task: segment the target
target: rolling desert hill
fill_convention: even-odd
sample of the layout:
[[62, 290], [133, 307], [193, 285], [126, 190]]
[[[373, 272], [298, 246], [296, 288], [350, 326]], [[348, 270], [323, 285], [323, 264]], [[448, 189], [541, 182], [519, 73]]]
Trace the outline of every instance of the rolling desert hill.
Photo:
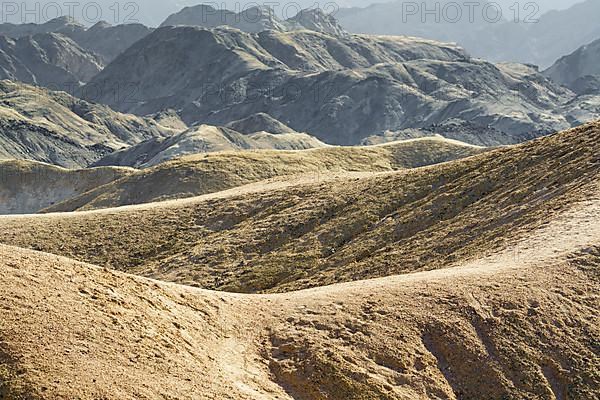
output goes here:
[[[1, 245], [0, 252], [0, 391], [4, 398], [87, 399], [107, 398], [250, 399], [392, 399], [396, 400], [465, 399], [593, 399], [600, 390], [599, 321], [600, 199], [597, 152], [588, 148], [598, 143], [598, 126], [589, 126], [516, 147], [498, 150], [470, 159], [408, 173], [447, 181], [438, 185], [451, 197], [453, 184], [468, 191], [480, 186], [478, 199], [452, 215], [438, 213], [438, 228], [460, 222], [464, 246], [484, 231], [485, 241], [508, 242], [499, 248], [481, 241], [469, 258], [460, 256], [442, 263], [441, 268], [280, 294], [244, 295], [209, 291], [136, 277], [54, 255]], [[180, 203], [164, 222], [166, 206], [39, 217], [62, 235], [72, 229], [90, 232], [95, 229], [113, 237], [111, 244], [136, 235], [137, 224], [150, 236], [149, 212], [162, 212], [162, 223], [207, 223], [213, 217], [212, 235], [231, 228], [218, 225], [216, 218], [234, 214], [235, 197], [223, 197], [208, 211], [189, 214]], [[431, 261], [443, 259], [452, 246], [453, 237], [447, 229], [439, 236], [424, 235], [410, 247], [397, 243], [383, 253], [398, 262], [396, 251], [406, 251], [419, 258], [427, 247]], [[405, 185], [408, 175], [398, 173], [355, 182], [357, 192], [380, 187], [392, 178], [400, 181], [386, 188], [400, 196], [415, 191]], [[484, 188], [485, 179], [505, 168], [516, 169], [495, 187]], [[136, 221], [124, 235], [109, 222], [126, 217]], [[238, 205], [259, 202], [258, 197], [279, 196], [269, 191], [237, 199]], [[269, 230], [267, 208], [279, 206], [275, 198], [261, 208], [265, 222], [256, 228]], [[514, 193], [498, 203], [499, 186], [513, 185]], [[105, 249], [96, 232], [89, 239], [96, 253]], [[45, 247], [41, 226], [27, 233]], [[301, 220], [303, 211], [315, 206], [305, 204], [289, 217]], [[336, 207], [336, 217], [355, 216], [346, 209]], [[518, 212], [522, 221], [516, 225], [504, 220]], [[406, 224], [392, 223], [401, 234], [411, 232]], [[452, 181], [452, 168], [467, 176]], [[379, 225], [401, 217], [392, 214]], [[201, 200], [186, 207], [203, 208]], [[84, 225], [93, 217], [100, 225]], [[394, 236], [382, 235], [381, 240], [394, 241]], [[75, 238], [61, 235], [67, 245]], [[36, 221], [27, 216], [22, 226]], [[230, 218], [230, 226], [244, 223]], [[339, 186], [351, 186], [342, 178]], [[384, 233], [375, 226], [374, 235]]]
[[55, 92], [17, 82], [2, 80], [0, 86], [0, 159], [20, 159], [44, 162], [70, 168], [85, 167], [108, 154], [150, 138], [173, 135], [173, 129], [162, 126], [152, 119], [118, 113], [105, 106], [86, 102], [71, 96], [64, 92]]
[[360, 173], [385, 172], [440, 163], [482, 153], [488, 149], [439, 138], [429, 138], [370, 147], [326, 147], [302, 151], [265, 150], [247, 151], [228, 151], [205, 154], [196, 154], [161, 163], [151, 168], [139, 171], [48, 207], [43, 212], [87, 210], [145, 203], [190, 197], [222, 191], [274, 178], [281, 180], [302, 181], [302, 176], [317, 179], [323, 175], [351, 172]]
[[133, 173], [133, 169], [109, 167], [70, 170], [43, 163], [18, 160], [0, 161], [0, 214], [27, 214], [34, 213], [103, 185]]
[[[186, 26], [159, 28], [129, 48], [92, 80], [88, 85], [99, 90], [100, 96], [83, 97], [108, 105], [117, 110], [142, 115], [155, 113], [165, 109], [176, 110], [187, 125], [198, 123], [223, 126], [264, 112], [297, 132], [305, 132], [328, 144], [355, 145], [368, 137], [408, 129], [424, 130], [449, 120], [470, 121], [487, 134], [492, 145], [512, 144], [577, 125], [581, 120], [571, 120], [562, 107], [576, 97], [575, 93], [548, 80], [534, 68], [516, 64], [493, 64], [472, 58], [461, 48], [455, 45], [414, 38], [359, 35], [335, 36], [312, 31], [303, 31], [246, 33], [227, 27], [208, 29]], [[101, 88], [120, 87], [125, 81], [137, 88], [135, 100], [122, 101]], [[572, 104], [574, 114], [579, 104]], [[584, 114], [594, 119], [594, 112]]]
[[5, 244], [44, 251], [145, 276], [212, 289], [241, 292], [282, 292], [350, 281], [450, 267], [500, 250], [527, 236], [533, 230], [543, 227], [581, 202], [597, 196], [599, 124], [592, 124], [516, 146], [498, 149], [465, 159], [429, 167], [359, 176], [325, 174], [302, 180], [276, 181], [185, 200], [88, 212], [0, 218], [0, 236]]

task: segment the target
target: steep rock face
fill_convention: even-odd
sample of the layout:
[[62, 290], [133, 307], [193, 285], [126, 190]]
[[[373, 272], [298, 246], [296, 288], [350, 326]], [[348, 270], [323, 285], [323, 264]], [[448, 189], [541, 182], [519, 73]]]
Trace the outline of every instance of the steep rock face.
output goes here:
[[40, 85], [56, 89], [71, 91], [82, 83], [88, 81], [102, 69], [103, 63], [97, 56], [83, 49], [72, 40], [65, 36], [55, 33], [44, 33], [14, 39], [4, 36], [0, 36], [0, 78], [18, 80], [28, 83]]
[[[187, 124], [204, 123], [220, 126], [261, 113], [266, 113], [295, 131], [308, 133], [329, 144], [357, 144], [367, 137], [405, 129], [425, 129], [451, 119], [467, 121], [502, 132], [505, 137], [489, 140], [490, 145], [511, 143], [572, 126], [561, 112], [562, 105], [573, 99], [574, 93], [551, 82], [538, 73], [535, 68], [518, 64], [493, 64], [471, 58], [458, 46], [416, 38], [357, 35], [338, 37], [310, 31], [283, 32], [267, 31], [253, 35], [229, 28], [204, 29], [196, 27], [164, 27], [138, 42], [96, 76], [90, 84], [100, 95], [88, 99], [108, 104], [118, 110], [143, 115], [170, 108], [176, 109]], [[110, 90], [126, 83], [135, 88], [135, 98], [120, 102]]]
[[63, 92], [54, 92], [10, 81], [0, 81], [0, 159], [22, 159], [40, 161], [65, 167], [83, 167], [114, 151], [153, 137], [158, 137], [172, 134], [173, 130], [162, 126], [151, 119], [117, 113], [106, 106], [93, 104], [74, 98]]
[[600, 87], [598, 83], [600, 80], [600, 39], [581, 47], [574, 52], [560, 59], [542, 74], [556, 82], [564, 85], [579, 93], [593, 92], [600, 93], [597, 89]]

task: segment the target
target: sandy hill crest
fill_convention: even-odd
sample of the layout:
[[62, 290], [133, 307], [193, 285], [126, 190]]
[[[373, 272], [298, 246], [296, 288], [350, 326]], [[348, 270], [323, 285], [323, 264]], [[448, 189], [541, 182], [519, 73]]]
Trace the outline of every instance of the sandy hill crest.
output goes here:
[[[162, 163], [106, 184], [48, 207], [44, 212], [84, 210], [112, 207], [190, 197], [217, 192], [250, 184], [260, 187], [260, 181], [275, 179], [283, 184], [325, 178], [332, 174], [344, 174], [350, 172], [369, 174], [430, 165], [479, 154], [487, 149], [438, 138], [429, 138], [370, 147], [325, 147], [301, 151], [268, 150], [234, 151], [190, 155]], [[265, 139], [265, 132], [252, 135], [257, 140]], [[275, 135], [280, 137], [288, 134]]]

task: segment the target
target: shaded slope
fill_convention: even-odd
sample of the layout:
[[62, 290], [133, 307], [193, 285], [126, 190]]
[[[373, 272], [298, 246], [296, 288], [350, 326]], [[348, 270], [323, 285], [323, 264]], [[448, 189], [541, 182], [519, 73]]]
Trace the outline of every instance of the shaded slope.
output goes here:
[[23, 82], [47, 87], [57, 90], [72, 92], [78, 88], [81, 83], [86, 82], [101, 71], [104, 65], [102, 61], [95, 54], [83, 49], [72, 40], [60, 34], [48, 33], [14, 39], [4, 36], [0, 36], [0, 79], [18, 80]]
[[[161, 164], [98, 188], [49, 208], [45, 211], [67, 211], [114, 207], [163, 200], [189, 197], [216, 192], [271, 178], [300, 174], [310, 174], [317, 177], [336, 172], [382, 172], [433, 164], [482, 153], [485, 149], [440, 139], [425, 139], [372, 147], [353, 147], [345, 148], [331, 147], [302, 151], [247, 151], [192, 155]], [[265, 134], [256, 134], [250, 137], [258, 141]]]
[[77, 170], [69, 170], [38, 162], [10, 160], [11, 161], [0, 161], [0, 214], [19, 214], [34, 213], [58, 203], [81, 194], [132, 173], [133, 170], [122, 168], [97, 168]]
[[30, 23], [16, 25], [10, 23], [0, 24], [0, 34], [13, 38], [23, 38], [30, 36], [48, 34], [59, 34], [71, 39], [84, 49], [97, 55], [101, 60], [103, 64], [111, 63], [120, 53], [145, 36], [152, 32], [152, 29], [141, 24], [122, 24], [114, 26], [101, 21], [88, 28], [69, 17], [60, 17], [41, 24]]
[[54, 92], [20, 83], [8, 81], [0, 81], [0, 159], [25, 159], [39, 161], [66, 167], [84, 167], [106, 155], [114, 151], [153, 137], [158, 137], [172, 134], [174, 130], [163, 127], [151, 119], [118, 113], [105, 106], [90, 103], [70, 96], [63, 92]]
[[555, 81], [564, 85], [581, 94], [585, 94], [589, 93], [600, 94], [600, 67], [598, 66], [600, 61], [600, 39], [581, 47], [574, 52], [558, 60], [548, 69], [544, 71], [544, 75]]
[[441, 165], [365, 178], [338, 178], [321, 182], [291, 184], [270, 190], [243, 192], [170, 203], [96, 212], [0, 219], [0, 230], [3, 243], [38, 249], [167, 280], [233, 291], [282, 291], [449, 266], [506, 246], [546, 223], [581, 199], [597, 191], [599, 168], [598, 147], [600, 131], [598, 124], [593, 124], [517, 146], [495, 150], [481, 155]]

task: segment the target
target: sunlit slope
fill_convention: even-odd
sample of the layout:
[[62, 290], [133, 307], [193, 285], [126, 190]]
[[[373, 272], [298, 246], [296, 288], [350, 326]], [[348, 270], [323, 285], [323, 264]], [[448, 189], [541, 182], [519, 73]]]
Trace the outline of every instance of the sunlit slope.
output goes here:
[[[444, 270], [340, 285], [283, 295], [266, 296], [220, 294], [128, 276], [53, 256], [0, 246], [0, 393], [6, 399], [93, 399], [104, 398], [137, 399], [171, 398], [184, 399], [409, 399], [413, 400], [448, 399], [593, 399], [600, 389], [600, 361], [596, 345], [600, 336], [598, 315], [600, 255], [597, 232], [573, 244], [572, 251], [539, 258], [535, 251], [544, 246], [532, 246], [522, 256], [535, 262], [514, 263], [511, 251], [452, 270]], [[551, 237], [569, 241], [578, 230]]]
[[289, 175], [312, 173], [316, 176], [337, 172], [382, 172], [433, 164], [457, 159], [484, 152], [486, 149], [440, 138], [429, 138], [369, 147], [331, 147], [301, 151], [255, 151], [221, 152], [213, 154], [201, 154], [182, 157], [133, 174], [51, 207], [45, 211], [68, 211], [104, 208], [189, 197], [215, 192], [271, 178]]
[[550, 221], [557, 215], [598, 190], [600, 126], [593, 124], [514, 147], [504, 148], [455, 162], [363, 178], [334, 178], [322, 181], [267, 185], [177, 202], [102, 211], [0, 219], [0, 237], [3, 243], [41, 250], [147, 276], [220, 290], [249, 292], [290, 290], [427, 269], [444, 268], [505, 246]]

